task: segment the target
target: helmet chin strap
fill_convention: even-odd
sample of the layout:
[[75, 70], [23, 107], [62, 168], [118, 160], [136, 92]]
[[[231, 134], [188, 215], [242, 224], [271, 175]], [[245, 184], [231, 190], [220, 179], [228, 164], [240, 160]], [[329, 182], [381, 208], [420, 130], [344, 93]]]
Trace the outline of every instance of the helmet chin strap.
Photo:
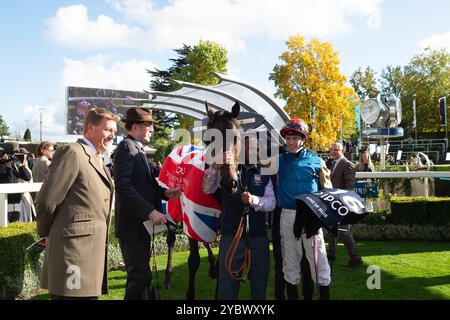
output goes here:
[[296, 154], [300, 152], [304, 149], [305, 149], [305, 142], [303, 142], [303, 143], [296, 152], [293, 153]]

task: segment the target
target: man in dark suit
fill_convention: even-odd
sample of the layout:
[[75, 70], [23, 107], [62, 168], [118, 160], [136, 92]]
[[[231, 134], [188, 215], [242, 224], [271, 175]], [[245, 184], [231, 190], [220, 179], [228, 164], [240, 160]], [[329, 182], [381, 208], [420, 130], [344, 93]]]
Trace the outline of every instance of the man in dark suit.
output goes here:
[[[356, 181], [355, 178], [355, 165], [344, 156], [343, 151], [343, 145], [339, 142], [335, 142], [330, 149], [330, 154], [333, 160], [331, 167], [331, 181], [334, 188], [352, 190], [354, 190]], [[330, 237], [328, 242], [329, 242], [327, 253], [329, 260], [335, 260], [336, 256], [336, 245], [338, 241], [342, 241], [350, 257], [347, 266], [351, 267], [361, 265], [362, 261], [361, 257], [357, 250], [355, 241], [350, 231], [350, 226], [346, 225], [347, 226], [339, 226], [337, 241], [335, 237]]]
[[181, 193], [178, 189], [165, 189], [159, 186], [147, 161], [143, 145], [149, 143], [153, 129], [153, 120], [151, 111], [144, 108], [129, 108], [126, 113], [125, 126], [128, 133], [127, 137], [120, 143], [115, 151], [114, 166], [114, 173], [116, 188], [116, 233], [125, 263], [127, 274], [127, 279], [125, 295], [125, 300], [141, 300], [147, 297], [151, 282], [151, 271], [149, 266], [150, 256], [150, 236], [144, 227], [143, 222], [150, 219], [155, 224], [166, 224], [166, 219], [162, 212], [162, 200], [175, 199], [179, 197]]

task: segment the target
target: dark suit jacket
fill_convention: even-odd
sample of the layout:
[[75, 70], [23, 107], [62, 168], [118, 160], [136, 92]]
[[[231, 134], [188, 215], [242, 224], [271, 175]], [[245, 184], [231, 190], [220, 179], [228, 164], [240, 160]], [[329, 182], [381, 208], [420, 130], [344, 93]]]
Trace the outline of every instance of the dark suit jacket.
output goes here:
[[114, 174], [116, 190], [115, 209], [115, 231], [117, 237], [135, 240], [147, 239], [149, 236], [143, 224], [143, 222], [149, 219], [149, 214], [155, 209], [162, 212], [162, 206], [161, 199], [168, 200], [164, 195], [165, 188], [160, 187], [148, 165], [146, 157], [144, 153], [140, 151], [137, 142], [132, 136], [128, 135], [118, 146], [115, 152]]
[[331, 174], [331, 181], [334, 188], [352, 190], [354, 189], [356, 181], [355, 178], [355, 164], [354, 164], [346, 158], [344, 156], [339, 162], [334, 169]]

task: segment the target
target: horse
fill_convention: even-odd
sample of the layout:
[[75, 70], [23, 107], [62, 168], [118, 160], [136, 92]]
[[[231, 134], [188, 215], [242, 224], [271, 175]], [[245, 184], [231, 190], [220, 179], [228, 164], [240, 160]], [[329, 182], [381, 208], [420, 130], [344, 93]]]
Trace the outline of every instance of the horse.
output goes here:
[[[220, 212], [219, 194], [211, 195], [204, 194], [201, 190], [201, 179], [206, 165], [206, 154], [209, 150], [199, 146], [183, 145], [173, 150], [164, 163], [160, 176], [160, 182], [169, 183], [168, 187], [178, 186], [184, 193], [180, 202], [168, 201], [168, 210], [174, 220], [178, 222], [183, 221], [183, 230], [189, 240], [189, 256], [188, 261], [189, 275], [188, 288], [186, 294], [188, 300], [195, 300], [195, 277], [200, 264], [199, 242], [203, 243], [208, 252], [209, 276], [215, 280], [218, 276], [218, 263], [213, 253], [209, 243], [216, 239], [218, 228], [218, 220]], [[215, 142], [222, 138], [223, 142], [221, 146], [216, 144], [216, 149], [212, 153], [222, 152], [224, 150], [232, 150], [235, 156], [232, 162], [224, 165], [221, 169], [222, 187], [227, 193], [235, 190], [237, 186], [237, 174], [238, 156], [240, 149], [240, 142], [237, 135], [241, 126], [235, 121], [240, 111], [240, 106], [237, 101], [230, 112], [222, 110], [214, 112], [206, 102], [205, 104], [208, 117], [207, 129], [217, 129], [216, 134], [220, 133], [221, 137], [215, 136]], [[196, 212], [190, 207], [197, 204], [203, 200], [202, 210], [211, 209], [207, 223], [211, 230], [207, 229], [208, 235], [200, 236], [195, 232], [193, 222], [203, 223], [195, 217]], [[167, 236], [168, 258], [165, 271], [164, 288], [171, 289], [172, 257], [175, 240], [175, 233], [169, 229]], [[231, 142], [224, 139], [227, 129], [233, 132]], [[204, 143], [208, 145], [213, 141], [205, 139]], [[182, 213], [181, 215], [172, 216], [175, 212]], [[185, 187], [184, 182], [190, 182], [189, 186]], [[195, 197], [197, 201], [189, 201]], [[214, 216], [215, 209], [219, 212]], [[206, 230], [203, 224], [201, 230]], [[168, 171], [172, 172], [170, 177]]]

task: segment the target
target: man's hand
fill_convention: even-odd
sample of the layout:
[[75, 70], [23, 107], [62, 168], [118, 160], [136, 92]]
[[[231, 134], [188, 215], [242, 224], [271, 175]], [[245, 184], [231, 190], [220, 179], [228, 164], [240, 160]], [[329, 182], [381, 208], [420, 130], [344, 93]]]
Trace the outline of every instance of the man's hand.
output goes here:
[[39, 240], [38, 245], [42, 247], [46, 247], [47, 245], [48, 238], [47, 237], [43, 238], [40, 242]]
[[171, 200], [178, 199], [181, 195], [181, 190], [180, 192], [179, 188], [170, 188], [172, 189], [167, 189], [165, 192], [165, 196], [169, 198]]
[[244, 204], [247, 205], [251, 205], [253, 203], [253, 199], [252, 195], [248, 192], [243, 192], [241, 195], [241, 199]]
[[8, 168], [12, 168], [12, 162], [9, 160], [11, 160], [7, 154], [4, 154], [1, 158], [4, 163], [4, 166]]
[[165, 215], [158, 211], [159, 210], [154, 209], [149, 215], [149, 217], [153, 224], [157, 225], [164, 224], [167, 222]]

